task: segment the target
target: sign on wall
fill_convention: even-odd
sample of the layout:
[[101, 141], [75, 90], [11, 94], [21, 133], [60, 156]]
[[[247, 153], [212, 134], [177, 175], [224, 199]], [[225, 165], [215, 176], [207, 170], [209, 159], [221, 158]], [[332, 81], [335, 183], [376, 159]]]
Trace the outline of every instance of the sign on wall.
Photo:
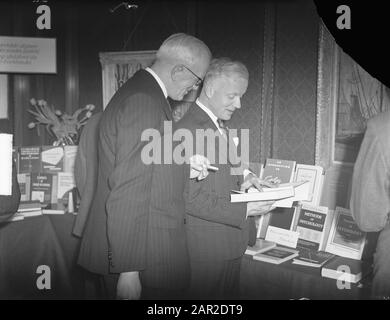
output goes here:
[[56, 62], [56, 39], [54, 38], [17, 37], [12, 37], [0, 36], [0, 72], [7, 73], [57, 73]]

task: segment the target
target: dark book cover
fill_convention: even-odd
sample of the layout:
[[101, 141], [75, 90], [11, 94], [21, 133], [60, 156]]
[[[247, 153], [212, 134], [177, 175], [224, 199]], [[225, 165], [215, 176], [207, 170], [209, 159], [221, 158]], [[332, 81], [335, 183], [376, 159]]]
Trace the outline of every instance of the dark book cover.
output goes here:
[[296, 163], [297, 162], [289, 160], [271, 159], [267, 159], [266, 162], [265, 166], [262, 173], [262, 179], [265, 179], [267, 177], [278, 178], [280, 181], [280, 183], [288, 183], [292, 181], [294, 174], [295, 167]]
[[19, 168], [18, 172], [21, 173], [39, 173], [41, 170], [41, 166], [40, 149], [39, 145], [35, 147], [20, 147], [19, 150]]
[[297, 247], [302, 248], [308, 249], [314, 251], [319, 250], [324, 238], [323, 234], [325, 227], [325, 223], [327, 215], [326, 213], [317, 211], [302, 207], [299, 216], [296, 229], [300, 234], [297, 245]]
[[296, 207], [293, 207], [289, 208], [275, 208], [271, 213], [270, 211], [271, 216], [270, 217], [268, 226], [271, 226], [289, 230], [291, 229], [294, 221]]
[[300, 261], [320, 266], [324, 264], [334, 257], [335, 257], [335, 255], [324, 251], [317, 251], [305, 249], [300, 249], [299, 252], [299, 256], [293, 260], [300, 260]]
[[35, 173], [31, 173], [31, 191], [30, 200], [32, 201], [36, 200], [42, 203], [48, 204], [54, 202], [53, 195], [55, 191], [54, 185], [56, 181], [53, 174]]
[[274, 258], [280, 259], [284, 259], [291, 256], [297, 254], [294, 252], [289, 251], [282, 249], [284, 248], [273, 248], [271, 249], [266, 251], [262, 253], [262, 255], [267, 256]]
[[42, 146], [41, 153], [41, 160], [42, 172], [45, 173], [59, 172], [63, 171], [64, 167], [64, 150], [62, 146]]
[[356, 223], [351, 215], [340, 213], [338, 217], [336, 228], [336, 233], [333, 240], [335, 244], [343, 245], [357, 250], [361, 247], [361, 242], [364, 241], [366, 233], [360, 230]]

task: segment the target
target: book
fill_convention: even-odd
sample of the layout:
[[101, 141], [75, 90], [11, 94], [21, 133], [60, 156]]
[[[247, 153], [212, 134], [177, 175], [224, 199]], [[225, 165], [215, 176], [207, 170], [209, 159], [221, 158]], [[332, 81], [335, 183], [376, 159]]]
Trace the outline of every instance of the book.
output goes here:
[[325, 248], [326, 226], [328, 215], [328, 208], [323, 206], [313, 206], [306, 204], [302, 204], [299, 208], [298, 218], [295, 225], [293, 229], [299, 232], [297, 247], [298, 248], [308, 249], [313, 251], [322, 250]]
[[372, 269], [371, 264], [365, 261], [358, 260], [341, 257], [336, 257], [324, 265], [321, 271], [321, 276], [324, 277], [352, 283], [356, 283], [363, 279], [366, 276], [371, 273]]
[[341, 207], [336, 207], [335, 213], [332, 221], [328, 238], [326, 245], [326, 251], [343, 257], [359, 260], [361, 259], [365, 244], [366, 237], [366, 233], [360, 230], [353, 218], [349, 210]]
[[298, 256], [298, 251], [293, 249], [283, 247], [279, 246], [275, 246], [277, 247], [272, 248], [260, 253], [253, 255], [253, 259], [257, 260], [271, 263], [276, 264], [280, 264], [284, 262], [292, 259]]
[[295, 264], [307, 266], [314, 267], [318, 268], [321, 267], [333, 258], [335, 257], [335, 255], [324, 251], [316, 251], [308, 249], [303, 249], [299, 250], [299, 256], [293, 259], [293, 264]]
[[271, 226], [287, 230], [293, 230], [293, 228], [296, 218], [297, 220], [297, 215], [298, 211], [296, 206], [289, 208], [277, 208], [272, 211], [269, 218], [268, 227]]
[[8, 134], [0, 133], [0, 191], [0, 195], [10, 196], [12, 193], [12, 175], [13, 165], [12, 152], [13, 146], [12, 148], [13, 134]]
[[263, 191], [252, 191], [244, 192], [232, 190], [231, 197], [231, 203], [240, 202], [263, 201], [270, 200], [274, 200], [286, 198], [294, 196], [294, 186], [285, 186], [287, 187], [269, 188], [264, 188]]
[[255, 221], [257, 232], [256, 238], [265, 238], [271, 214], [269, 211], [268, 213], [261, 215], [258, 217], [256, 217]]
[[35, 146], [31, 147], [19, 147], [19, 164], [18, 173], [39, 173], [41, 170], [41, 148], [38, 146]]
[[25, 216], [21, 213], [17, 212], [15, 214], [8, 219], [7, 218], [7, 222], [12, 222], [24, 220]]
[[308, 197], [306, 200], [300, 200], [304, 203], [310, 204], [316, 206], [320, 204], [321, 197], [324, 178], [324, 171], [323, 167], [319, 166], [301, 164], [297, 164], [295, 174], [294, 181], [308, 181], [309, 186]]
[[65, 214], [66, 210], [65, 206], [61, 203], [54, 203], [56, 204], [50, 203], [52, 204], [49, 204], [45, 207], [42, 210], [42, 214]]
[[28, 201], [26, 202], [20, 203], [18, 208], [18, 212], [25, 212], [37, 210], [41, 209], [43, 205], [38, 201]]
[[29, 201], [30, 199], [30, 191], [31, 185], [30, 174], [28, 173], [20, 173], [22, 174], [17, 174], [17, 180], [18, 182], [21, 195], [20, 201], [22, 202]]
[[296, 182], [300, 185], [297, 185], [294, 189], [295, 193], [293, 197], [286, 198], [281, 200], [277, 200], [273, 205], [276, 207], [281, 207], [290, 208], [293, 206], [294, 202], [301, 202], [308, 199], [309, 195], [310, 187], [308, 181], [300, 180], [302, 181]]
[[261, 179], [265, 179], [267, 177], [278, 178], [280, 181], [280, 183], [287, 183], [292, 182], [294, 176], [294, 172], [296, 163], [295, 161], [287, 160], [274, 159], [268, 158], [266, 161], [264, 168], [261, 173]]
[[64, 153], [64, 149], [60, 146], [42, 146], [41, 151], [41, 163], [42, 171], [43, 173], [47, 173], [58, 172], [63, 171], [64, 163], [63, 165]]
[[57, 202], [57, 175], [48, 173], [45, 174], [41, 173], [31, 173], [31, 187], [30, 200], [32, 201], [37, 200], [42, 203], [48, 204]]
[[257, 239], [255, 245], [253, 246], [248, 246], [245, 252], [245, 254], [249, 255], [253, 255], [252, 256], [258, 253], [260, 253], [270, 249], [276, 247], [276, 243], [262, 239]]
[[19, 205], [17, 213], [18, 213], [24, 216], [25, 217], [29, 217], [42, 215], [42, 208], [44, 205], [38, 201], [30, 201], [21, 203]]
[[77, 150], [78, 146], [76, 145], [68, 145], [64, 146], [64, 164], [63, 171], [66, 172], [70, 173], [74, 173], [75, 160], [76, 158]]

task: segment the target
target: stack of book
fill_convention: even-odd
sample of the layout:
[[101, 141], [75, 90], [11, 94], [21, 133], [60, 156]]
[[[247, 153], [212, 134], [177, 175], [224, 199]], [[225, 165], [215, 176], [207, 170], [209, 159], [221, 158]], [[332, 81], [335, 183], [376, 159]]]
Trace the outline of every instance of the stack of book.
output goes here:
[[[75, 192], [74, 165], [77, 150], [77, 146], [34, 146], [30, 147], [18, 147], [14, 148], [14, 159], [16, 160], [18, 173], [17, 177], [21, 193], [21, 204], [36, 201], [41, 202], [43, 209], [41, 213], [46, 214], [57, 214], [66, 213], [70, 201], [74, 208], [77, 201], [77, 197]], [[38, 215], [38, 209], [35, 213]]]

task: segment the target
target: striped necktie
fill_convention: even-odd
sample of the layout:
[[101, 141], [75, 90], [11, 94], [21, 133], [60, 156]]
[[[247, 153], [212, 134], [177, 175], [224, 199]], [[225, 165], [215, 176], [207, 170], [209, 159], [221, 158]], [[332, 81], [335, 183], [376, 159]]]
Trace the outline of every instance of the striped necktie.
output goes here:
[[226, 139], [228, 136], [227, 131], [228, 129], [223, 120], [219, 119], [217, 119], [218, 127], [219, 125], [220, 130], [225, 137]]

